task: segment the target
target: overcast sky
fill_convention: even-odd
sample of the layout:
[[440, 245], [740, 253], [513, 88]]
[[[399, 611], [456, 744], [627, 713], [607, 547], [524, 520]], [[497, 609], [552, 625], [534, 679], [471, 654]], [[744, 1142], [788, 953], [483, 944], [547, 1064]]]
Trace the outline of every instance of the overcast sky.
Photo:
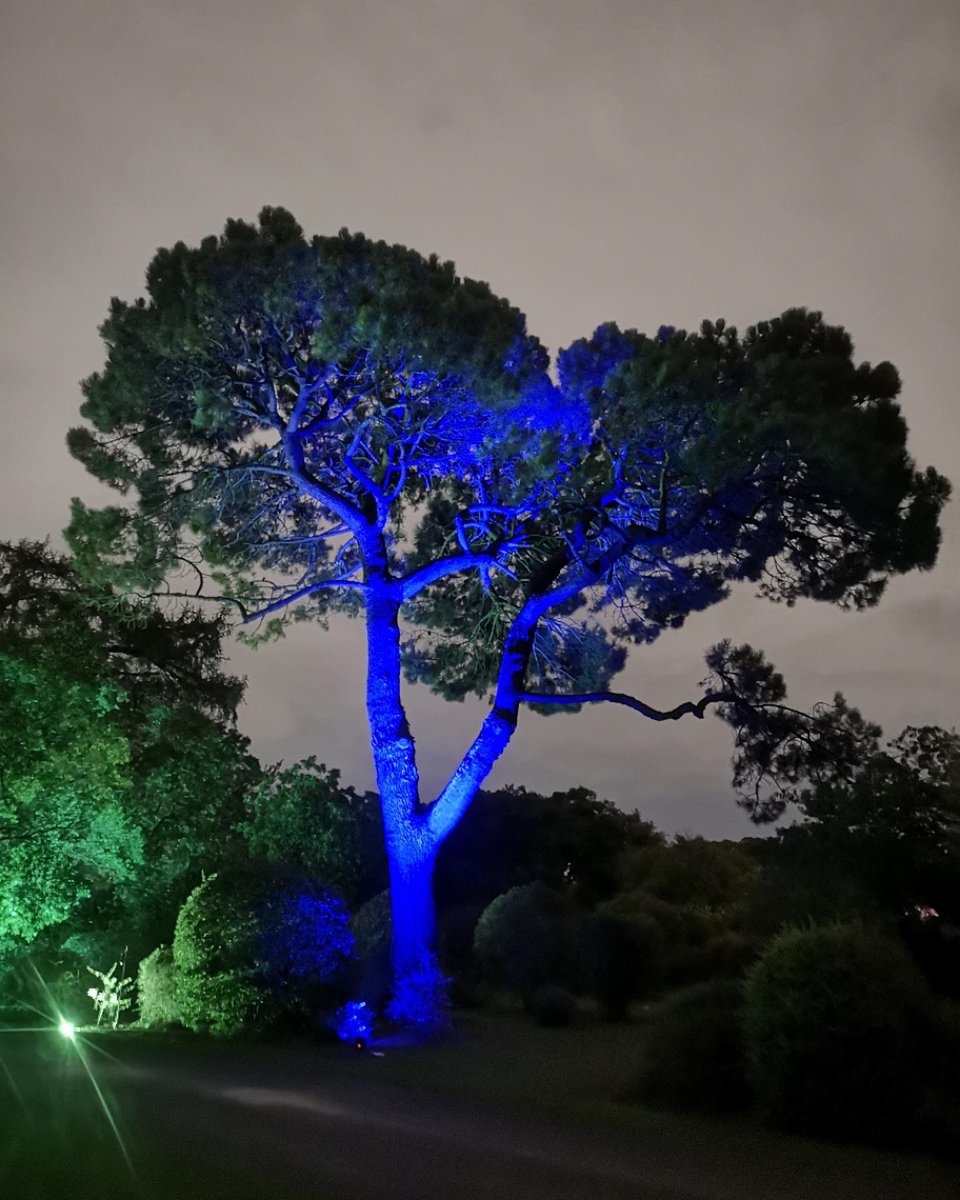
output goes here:
[[[252, 218], [265, 203], [287, 205], [310, 235], [346, 227], [448, 258], [526, 311], [531, 329], [553, 352], [607, 320], [648, 331], [722, 316], [741, 327], [802, 304], [849, 328], [860, 357], [899, 366], [913, 454], [960, 484], [957, 335], [960, 306], [960, 4], [955, 0], [385, 0], [5, 0], [0, 18], [0, 309], [0, 538], [60, 536], [71, 497], [112, 502], [65, 453], [65, 430], [78, 421], [79, 381], [103, 362], [97, 330], [111, 295], [134, 299], [155, 248], [217, 232], [228, 216]], [[793, 700], [806, 706], [840, 689], [891, 736], [910, 723], [960, 724], [960, 508], [949, 507], [936, 571], [895, 581], [878, 610], [856, 616], [809, 603], [788, 612], [740, 594], [634, 654], [619, 685], [658, 705], [696, 696], [704, 648], [725, 635], [763, 647], [786, 676]], [[528, 713], [493, 779], [547, 791], [580, 783], [672, 830], [739, 837], [752, 829], [731, 798], [728, 731], [715, 719], [664, 728], [621, 708], [544, 719]], [[250, 682], [242, 724], [264, 762], [316, 754], [360, 788], [373, 785], [362, 700], [361, 626], [345, 622], [328, 633], [299, 626], [286, 642], [231, 657]], [[485, 706], [444, 704], [418, 688], [408, 698], [426, 789], [436, 788], [472, 737]]]

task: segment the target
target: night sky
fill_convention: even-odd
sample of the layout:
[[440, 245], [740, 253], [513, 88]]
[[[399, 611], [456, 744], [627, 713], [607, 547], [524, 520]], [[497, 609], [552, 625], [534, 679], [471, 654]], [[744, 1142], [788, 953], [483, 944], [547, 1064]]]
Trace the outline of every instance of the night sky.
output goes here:
[[[682, 0], [326, 0], [124, 0], [6, 0], [0, 25], [0, 381], [0, 538], [59, 538], [73, 494], [91, 503], [115, 502], [66, 455], [65, 430], [78, 421], [79, 381], [103, 362], [97, 330], [111, 295], [134, 299], [155, 248], [219, 231], [228, 215], [252, 219], [265, 203], [290, 207], [309, 235], [347, 227], [450, 259], [526, 312], [530, 328], [553, 352], [608, 320], [647, 331], [722, 316], [740, 328], [802, 304], [849, 328], [861, 358], [898, 365], [914, 457], [960, 484], [957, 335], [960, 306], [960, 5], [956, 0]], [[809, 602], [789, 611], [752, 599], [748, 589], [635, 654], [615, 685], [663, 707], [696, 695], [706, 647], [725, 636], [763, 647], [786, 676], [792, 701], [805, 706], [841, 690], [892, 737], [906, 724], [958, 724], [960, 507], [947, 508], [940, 561], [934, 572], [893, 581], [878, 610], [851, 615]], [[731, 797], [728, 731], [715, 718], [665, 728], [624, 709], [598, 707], [577, 715], [522, 716], [518, 734], [492, 779], [548, 791], [580, 783], [668, 829], [736, 837], [752, 831]], [[343, 621], [326, 633], [299, 625], [284, 643], [231, 655], [250, 685], [241, 724], [264, 762], [315, 754], [359, 788], [372, 785], [362, 693], [362, 627]], [[439, 786], [487, 711], [483, 703], [447, 705], [418, 688], [407, 696], [427, 793]]]

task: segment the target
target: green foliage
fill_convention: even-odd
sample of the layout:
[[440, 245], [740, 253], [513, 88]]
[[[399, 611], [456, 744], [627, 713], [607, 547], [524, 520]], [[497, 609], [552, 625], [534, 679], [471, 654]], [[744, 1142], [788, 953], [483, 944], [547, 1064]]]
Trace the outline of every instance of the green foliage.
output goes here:
[[676, 987], [715, 979], [741, 979], [760, 953], [760, 944], [756, 939], [731, 931], [725, 931], [696, 946], [680, 946], [675, 948], [669, 958], [667, 973], [670, 983]]
[[129, 787], [129, 742], [112, 718], [120, 698], [115, 688], [100, 680], [71, 678], [71, 667], [84, 652], [78, 644], [76, 657], [64, 662], [55, 648], [10, 646], [11, 639], [3, 637], [0, 654], [0, 847], [0, 955], [32, 942], [44, 930], [64, 922], [94, 892], [129, 880], [143, 860], [143, 838], [124, 801]]
[[0, 909], [7, 953], [44, 935], [49, 942], [62, 924], [80, 955], [113, 956], [129, 941], [134, 948], [157, 932], [170, 934], [176, 909], [205, 862], [211, 866], [229, 851], [229, 821], [257, 766], [231, 724], [241, 684], [219, 670], [223, 623], [187, 610], [175, 613], [124, 601], [106, 590], [81, 582], [69, 562], [38, 543], [0, 544], [0, 825]]
[[181, 1022], [180, 1009], [177, 1001], [175, 968], [172, 947], [161, 945], [142, 960], [138, 966], [137, 983], [140, 1024], [146, 1027], [161, 1027]]
[[791, 854], [829, 859], [837, 871], [872, 897], [876, 905], [892, 914], [915, 905], [927, 905], [960, 917], [956, 898], [960, 884], [960, 734], [929, 726], [920, 728], [909, 727], [883, 748], [878, 743], [859, 759], [853, 770], [813, 782], [801, 799], [802, 824], [782, 832], [783, 856], [789, 861]]
[[536, 882], [516, 887], [494, 900], [483, 913], [477, 925], [474, 940], [475, 956], [490, 981], [505, 985], [518, 994], [529, 1004], [535, 989], [546, 983], [568, 984], [575, 973], [575, 939], [579, 913], [568, 896], [541, 883]]
[[701, 909], [683, 905], [670, 904], [642, 889], [622, 893], [605, 904], [603, 911], [610, 915], [629, 919], [650, 918], [660, 926], [668, 946], [699, 946], [709, 940], [718, 930], [718, 923], [710, 914]]
[[610, 905], [604, 905], [583, 922], [580, 931], [580, 954], [589, 980], [607, 1019], [622, 1020], [631, 1001], [649, 994], [662, 979], [665, 963], [665, 939], [661, 925], [652, 918], [640, 915], [629, 917], [610, 912]]
[[576, 998], [568, 989], [559, 984], [542, 984], [534, 993], [530, 1002], [530, 1012], [538, 1024], [545, 1027], [566, 1027], [573, 1023], [577, 1010]]
[[786, 930], [773, 941], [748, 975], [745, 987], [744, 1030], [752, 1083], [765, 1118], [782, 1127], [830, 1136], [902, 1141], [908, 1136], [922, 1099], [929, 1060], [925, 1052], [925, 1029], [930, 1000], [923, 978], [901, 946], [880, 933], [856, 924]]
[[[380, 485], [393, 483], [400, 439], [421, 429], [418, 466], [398, 489], [395, 518], [437, 472], [429, 465], [438, 448], [476, 435], [471, 410], [480, 399], [495, 411], [544, 370], [545, 354], [526, 332], [522, 315], [480, 283], [458, 277], [452, 264], [346, 232], [307, 241], [290, 214], [264, 208], [257, 227], [229, 221], [221, 237], [159, 251], [147, 273], [148, 300], [127, 304], [115, 299], [101, 331], [109, 352], [105, 370], [85, 381], [83, 415], [95, 428], [72, 431], [69, 448], [100, 480], [138, 496], [137, 510], [95, 512], [76, 505], [69, 539], [84, 569], [112, 580], [153, 588], [182, 556], [195, 562], [239, 602], [257, 608], [259, 577], [322, 567], [327, 559], [321, 513], [281, 479], [246, 474], [264, 452], [252, 436], [269, 424], [259, 385], [265, 374], [276, 375], [278, 411], [284, 421], [292, 414], [294, 375], [305, 372], [314, 396], [303, 416], [335, 430], [347, 412], [366, 428], [347, 465], [351, 436], [303, 442], [315, 481], [365, 510], [371, 496], [358, 481], [360, 472]], [[330, 591], [314, 595], [307, 606], [314, 617], [335, 606], [354, 612], [349, 596]]]
[[741, 1029], [742, 985], [731, 981], [712, 981], [693, 985], [673, 993], [655, 1009], [646, 1026], [644, 1050], [640, 1071], [625, 1097], [653, 1107], [680, 1111], [725, 1112], [745, 1108], [750, 1099]]
[[383, 885], [386, 869], [381, 826], [375, 797], [358, 795], [352, 788], [341, 786], [339, 771], [329, 769], [312, 757], [283, 770], [280, 766], [268, 769], [259, 785], [245, 797], [246, 817], [237, 827], [254, 857], [294, 867], [315, 878], [325, 880], [348, 900], [366, 899]]
[[862, 921], [867, 924], [875, 924], [882, 919], [876, 897], [864, 883], [851, 874], [848, 863], [842, 860], [835, 850], [807, 832], [783, 830], [769, 860], [764, 863], [758, 889], [744, 911], [743, 930], [748, 936], [769, 937], [788, 927]]
[[252, 980], [251, 972], [245, 968], [224, 969], [213, 974], [177, 973], [177, 1003], [183, 1025], [195, 1031], [209, 1033], [217, 1037], [232, 1038], [245, 1034], [256, 1034], [274, 1028], [282, 1018], [270, 1001], [270, 996]]
[[481, 791], [440, 851], [436, 869], [436, 891], [440, 907], [470, 903], [486, 904], [513, 886], [538, 880], [553, 888], [568, 887], [585, 906], [611, 897], [618, 889], [620, 857], [663, 840], [652, 824], [635, 813], [624, 812], [586, 788], [577, 787], [545, 796], [522, 787], [509, 785], [494, 792]]
[[181, 1020], [191, 1029], [227, 1034], [272, 1027], [283, 1021], [306, 1020], [320, 1008], [333, 1005], [353, 951], [347, 911], [342, 902], [320, 883], [288, 870], [250, 866], [228, 868], [205, 880], [187, 899], [177, 919], [173, 948]]
[[[559, 354], [556, 387], [548, 382], [546, 356], [519, 312], [481, 283], [458, 277], [452, 264], [350, 233], [307, 239], [289, 212], [265, 208], [256, 226], [229, 220], [220, 236], [159, 251], [147, 271], [147, 297], [131, 304], [115, 299], [102, 329], [108, 362], [83, 384], [86, 426], [70, 433], [70, 449], [95, 476], [134, 500], [131, 508], [94, 512], [77, 503], [68, 537], [84, 572], [127, 586], [154, 589], [185, 560], [244, 613], [267, 609], [279, 632], [292, 616], [272, 603], [290, 601], [306, 619], [359, 610], [357, 591], [329, 585], [353, 579], [368, 550], [344, 535], [371, 521], [399, 551], [390, 566], [413, 570], [462, 554], [469, 560], [408, 599], [405, 670], [450, 698], [488, 690], [495, 680], [507, 632], [526, 602], [563, 580], [555, 610], [535, 623], [523, 663], [526, 682], [541, 695], [602, 689], [623, 664], [626, 650], [724, 598], [731, 581], [750, 580], [772, 598], [791, 603], [804, 596], [856, 607], [876, 604], [890, 575], [933, 565], [939, 540], [937, 519], [950, 487], [934, 470], [919, 471], [906, 451], [897, 372], [890, 364], [855, 363], [850, 335], [813, 312], [795, 308], [740, 333], [719, 319], [694, 331], [663, 329], [654, 338], [607, 324]], [[591, 615], [613, 603], [621, 616], [608, 628]]]
[[693, 906], [716, 912], [728, 913], [746, 903], [759, 882], [760, 868], [755, 859], [733, 842], [712, 842], [700, 837], [688, 837], [680, 835], [668, 844], [655, 844], [635, 850], [625, 860], [621, 869], [625, 890], [641, 888], [670, 904]]

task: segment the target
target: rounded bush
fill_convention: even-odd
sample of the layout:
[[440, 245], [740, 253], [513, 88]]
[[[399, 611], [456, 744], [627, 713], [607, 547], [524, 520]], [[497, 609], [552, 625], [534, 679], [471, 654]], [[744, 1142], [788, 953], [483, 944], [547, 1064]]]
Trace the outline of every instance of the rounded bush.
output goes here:
[[178, 1001], [183, 1023], [192, 1029], [230, 1036], [245, 1030], [265, 1029], [286, 1019], [303, 1018], [336, 1000], [335, 990], [352, 955], [354, 943], [346, 907], [327, 887], [301, 874], [280, 868], [244, 866], [228, 868], [207, 879], [189, 895], [178, 917], [173, 946]]
[[742, 986], [734, 981], [721, 980], [696, 984], [673, 993], [654, 1010], [646, 1030], [647, 1039], [639, 1073], [625, 1097], [653, 1107], [681, 1111], [728, 1112], [746, 1107], [750, 1100], [741, 1028]]
[[920, 1105], [925, 1087], [924, 1050], [929, 997], [924, 979], [900, 944], [858, 924], [787, 930], [774, 939], [746, 977], [744, 1031], [751, 1079], [762, 1112], [770, 1122], [785, 1128], [831, 1136], [903, 1140]]
[[665, 938], [661, 926], [652, 918], [640, 915], [632, 917], [619, 916], [609, 911], [605, 904], [583, 922], [580, 934], [580, 952], [586, 975], [607, 1019], [623, 1020], [631, 1001], [647, 994], [656, 986], [662, 977], [665, 952]]
[[514, 887], [494, 900], [484, 911], [477, 925], [474, 937], [474, 951], [481, 968], [492, 982], [504, 985], [521, 996], [528, 1007], [536, 989], [546, 983], [568, 984], [574, 972], [574, 944], [577, 916], [575, 907], [565, 895], [539, 882]]
[[530, 1003], [530, 1011], [539, 1025], [546, 1027], [565, 1027], [571, 1024], [576, 1014], [576, 999], [568, 989], [556, 984], [546, 984], [535, 990]]
[[139, 963], [137, 978], [140, 1024], [149, 1027], [162, 1026], [181, 1022], [180, 1009], [177, 1000], [175, 971], [172, 946], [161, 945]]

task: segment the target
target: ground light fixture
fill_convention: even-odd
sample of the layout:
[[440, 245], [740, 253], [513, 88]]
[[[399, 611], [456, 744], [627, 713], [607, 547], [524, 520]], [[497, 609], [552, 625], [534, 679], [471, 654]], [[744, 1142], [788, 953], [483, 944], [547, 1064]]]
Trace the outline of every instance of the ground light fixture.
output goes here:
[[74, 1024], [70, 1021], [64, 1018], [59, 1021], [58, 1030], [61, 1035], [68, 1040], [74, 1041], [76, 1032]]

